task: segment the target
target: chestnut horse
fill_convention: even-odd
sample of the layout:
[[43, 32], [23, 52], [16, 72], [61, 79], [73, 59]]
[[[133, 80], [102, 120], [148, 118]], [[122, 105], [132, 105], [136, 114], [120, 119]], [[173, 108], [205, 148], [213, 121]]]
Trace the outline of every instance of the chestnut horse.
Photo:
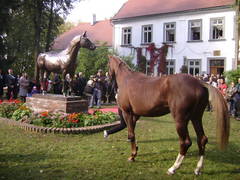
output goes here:
[[216, 112], [217, 128], [217, 135], [219, 144], [221, 149], [224, 149], [228, 143], [230, 123], [229, 121], [227, 105], [219, 90], [186, 74], [180, 74], [157, 77], [151, 77], [141, 73], [132, 71], [127, 64], [117, 57], [113, 56], [109, 56], [109, 74], [112, 79], [116, 80], [118, 88], [118, 97], [117, 99], [119, 107], [122, 110], [124, 119], [127, 125], [128, 131], [128, 138], [131, 142], [131, 155], [128, 159], [129, 161], [133, 161], [137, 155], [137, 149], [134, 130], [136, 125], [136, 121], [142, 116], [146, 116], [150, 117], [161, 116], [170, 113], [175, 120], [176, 128], [179, 137], [180, 151], [173, 166], [168, 169], [167, 173], [171, 175], [175, 173], [180, 166], [188, 150], [192, 143], [188, 131], [188, 124], [190, 119], [196, 132], [200, 158], [194, 173], [199, 175], [203, 166], [203, 159], [205, 151], [205, 146], [208, 140], [204, 132], [202, 121], [204, 111], [209, 101], [210, 100], [214, 110]]

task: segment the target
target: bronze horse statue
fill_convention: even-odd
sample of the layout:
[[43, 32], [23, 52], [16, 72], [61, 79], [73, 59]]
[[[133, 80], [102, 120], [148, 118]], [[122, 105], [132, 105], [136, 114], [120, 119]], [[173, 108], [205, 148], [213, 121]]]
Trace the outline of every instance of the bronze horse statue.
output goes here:
[[205, 146], [208, 140], [204, 132], [202, 121], [204, 111], [209, 101], [210, 101], [216, 114], [218, 143], [223, 150], [228, 144], [230, 124], [226, 102], [219, 90], [187, 74], [178, 74], [159, 77], [151, 77], [139, 72], [135, 72], [130, 69], [128, 65], [119, 58], [114, 56], [109, 56], [109, 74], [112, 79], [116, 81], [118, 88], [118, 95], [117, 99], [118, 105], [121, 110], [128, 129], [128, 138], [131, 142], [131, 156], [127, 159], [130, 161], [134, 161], [137, 154], [138, 146], [137, 148], [134, 132], [137, 120], [142, 116], [155, 117], [164, 115], [170, 113], [174, 119], [176, 126], [176, 130], [179, 137], [180, 151], [175, 162], [172, 167], [169, 168], [167, 172], [170, 175], [174, 174], [181, 164], [188, 150], [192, 143], [188, 131], [188, 123], [191, 121], [197, 135], [197, 141], [200, 159], [194, 172], [196, 175], [200, 175], [203, 165], [203, 160], [205, 152]]
[[62, 76], [65, 80], [66, 74], [70, 74], [71, 78], [73, 78], [77, 65], [77, 58], [78, 52], [80, 48], [86, 48], [91, 50], [95, 50], [96, 46], [87, 38], [86, 32], [85, 32], [81, 35], [75, 36], [71, 41], [69, 46], [65, 49], [59, 52], [60, 51], [53, 51], [42, 53], [40, 53], [37, 59], [37, 66], [36, 81], [39, 85], [39, 75], [42, 83], [44, 79], [44, 73], [46, 73], [46, 78], [49, 77], [50, 73], [52, 72], [60, 74], [62, 74]]

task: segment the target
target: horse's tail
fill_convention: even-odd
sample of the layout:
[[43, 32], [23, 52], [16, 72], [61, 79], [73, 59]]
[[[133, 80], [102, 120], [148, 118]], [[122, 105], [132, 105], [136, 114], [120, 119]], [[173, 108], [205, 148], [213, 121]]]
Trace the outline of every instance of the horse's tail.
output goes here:
[[216, 129], [217, 127], [216, 133], [217, 131], [217, 141], [221, 150], [225, 149], [227, 147], [229, 138], [230, 128], [230, 122], [229, 118], [228, 109], [226, 101], [218, 89], [214, 87], [213, 86], [203, 82], [202, 84], [208, 89], [209, 95], [209, 100], [213, 108], [214, 113], [215, 111], [215, 116], [217, 124]]

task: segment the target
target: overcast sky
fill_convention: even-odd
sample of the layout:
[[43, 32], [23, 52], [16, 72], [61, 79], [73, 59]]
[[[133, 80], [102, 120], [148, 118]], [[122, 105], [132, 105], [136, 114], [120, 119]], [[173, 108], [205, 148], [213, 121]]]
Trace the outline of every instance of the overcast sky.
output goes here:
[[118, 11], [121, 7], [127, 0], [80, 0], [82, 1], [74, 4], [74, 8], [67, 17], [66, 21], [75, 22], [73, 23], [84, 22], [91, 22], [92, 20], [92, 15], [95, 14], [96, 14], [96, 19], [98, 20], [102, 20], [111, 18], [114, 14], [118, 12]]

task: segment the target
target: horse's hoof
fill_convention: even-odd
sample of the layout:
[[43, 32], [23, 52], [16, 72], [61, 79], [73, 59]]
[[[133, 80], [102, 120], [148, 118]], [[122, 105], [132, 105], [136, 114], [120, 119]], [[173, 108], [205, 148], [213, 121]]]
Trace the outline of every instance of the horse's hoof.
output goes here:
[[167, 174], [170, 175], [174, 175], [175, 173], [175, 171], [170, 168], [169, 170], [168, 168]]
[[194, 172], [195, 175], [197, 176], [201, 175], [201, 171], [196, 169]]
[[134, 162], [136, 160], [132, 157], [129, 157], [128, 160], [128, 162]]

